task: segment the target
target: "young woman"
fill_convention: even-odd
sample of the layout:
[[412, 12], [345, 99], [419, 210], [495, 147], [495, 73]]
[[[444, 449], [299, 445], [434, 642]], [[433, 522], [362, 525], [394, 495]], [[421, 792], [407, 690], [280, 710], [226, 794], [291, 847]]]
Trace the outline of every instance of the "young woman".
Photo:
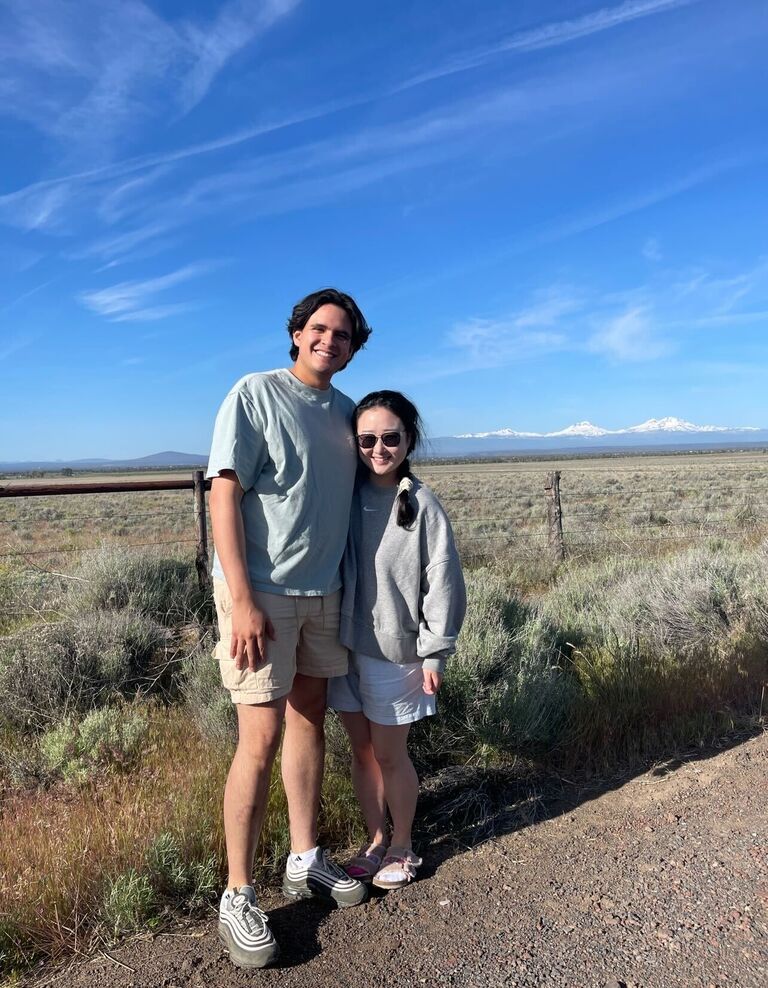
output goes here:
[[[411, 474], [408, 457], [422, 437], [417, 408], [398, 391], [377, 391], [366, 396], [356, 406], [354, 424], [361, 463], [343, 566], [344, 591], [341, 612], [341, 642], [350, 649], [349, 674], [329, 680], [329, 705], [339, 713], [352, 745], [352, 778], [369, 833], [369, 844], [345, 866], [349, 875], [382, 888], [400, 888], [414, 878], [421, 859], [413, 852], [411, 833], [418, 792], [418, 779], [407, 749], [410, 724], [436, 712], [436, 695], [441, 685], [446, 658], [453, 651], [466, 608], [465, 587], [450, 523], [434, 493]], [[393, 824], [390, 843], [387, 827], [387, 808]]]

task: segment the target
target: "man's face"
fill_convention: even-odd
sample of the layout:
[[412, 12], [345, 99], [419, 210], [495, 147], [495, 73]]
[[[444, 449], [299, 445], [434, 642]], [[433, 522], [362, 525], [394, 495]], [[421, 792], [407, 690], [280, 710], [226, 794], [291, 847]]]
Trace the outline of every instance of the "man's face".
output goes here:
[[299, 350], [294, 369], [296, 376], [305, 383], [313, 387], [327, 387], [333, 374], [345, 366], [351, 356], [352, 348], [352, 327], [347, 313], [341, 308], [332, 304], [325, 304], [317, 309], [309, 318], [305, 326], [293, 334], [293, 341]]

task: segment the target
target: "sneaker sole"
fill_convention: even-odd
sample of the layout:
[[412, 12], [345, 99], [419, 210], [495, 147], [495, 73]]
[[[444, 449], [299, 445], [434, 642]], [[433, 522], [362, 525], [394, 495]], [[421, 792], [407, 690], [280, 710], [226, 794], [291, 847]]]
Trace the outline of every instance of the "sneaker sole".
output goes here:
[[243, 968], [263, 968], [274, 962], [278, 957], [280, 952], [279, 945], [275, 942], [268, 946], [252, 951], [246, 950], [235, 943], [228, 928], [222, 924], [218, 925], [218, 939], [228, 951], [232, 963], [236, 966]]
[[321, 886], [316, 890], [305, 887], [298, 887], [292, 886], [284, 882], [282, 886], [282, 890], [284, 895], [289, 898], [299, 898], [303, 899], [314, 898], [318, 898], [335, 904], [341, 908], [350, 908], [362, 904], [368, 897], [368, 888], [361, 883], [361, 894], [355, 899], [351, 901], [345, 901], [335, 897], [332, 893]]

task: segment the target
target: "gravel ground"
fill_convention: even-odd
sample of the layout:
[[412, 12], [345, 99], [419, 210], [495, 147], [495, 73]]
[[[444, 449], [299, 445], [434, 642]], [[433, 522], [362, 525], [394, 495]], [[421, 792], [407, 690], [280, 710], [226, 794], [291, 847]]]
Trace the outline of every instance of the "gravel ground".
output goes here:
[[768, 733], [727, 748], [656, 766], [645, 774], [590, 790], [569, 785], [546, 798], [529, 787], [528, 798], [499, 809], [494, 820], [497, 835], [470, 849], [435, 839], [426, 850], [423, 875], [409, 888], [376, 897], [356, 909], [332, 910], [314, 902], [286, 902], [265, 889], [262, 899], [283, 952], [278, 968], [251, 972], [233, 969], [215, 936], [215, 918], [134, 940], [63, 969], [38, 971], [32, 983], [60, 988], [188, 988], [261, 984], [289, 988], [373, 985], [382, 988], [417, 985], [636, 988], [764, 988], [768, 983], [768, 828], [766, 824]]

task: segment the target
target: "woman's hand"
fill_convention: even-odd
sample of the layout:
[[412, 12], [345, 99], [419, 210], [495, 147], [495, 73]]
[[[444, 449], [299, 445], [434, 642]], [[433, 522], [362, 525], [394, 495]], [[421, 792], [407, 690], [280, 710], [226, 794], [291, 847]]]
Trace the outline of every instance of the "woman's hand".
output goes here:
[[434, 695], [439, 691], [444, 675], [440, 672], [423, 669], [423, 690], [426, 695]]

